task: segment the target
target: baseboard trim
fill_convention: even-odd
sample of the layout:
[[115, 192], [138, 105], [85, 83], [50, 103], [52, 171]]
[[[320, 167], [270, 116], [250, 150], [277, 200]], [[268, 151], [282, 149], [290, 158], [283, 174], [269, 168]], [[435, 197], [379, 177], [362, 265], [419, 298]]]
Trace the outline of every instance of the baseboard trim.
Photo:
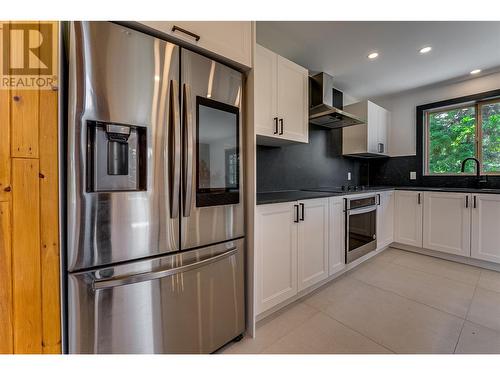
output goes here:
[[464, 264], [500, 272], [500, 264], [482, 260], [451, 254], [445, 253], [438, 251], [413, 246], [395, 242], [390, 245], [390, 247], [412, 252], [434, 257], [446, 260], [453, 261]]

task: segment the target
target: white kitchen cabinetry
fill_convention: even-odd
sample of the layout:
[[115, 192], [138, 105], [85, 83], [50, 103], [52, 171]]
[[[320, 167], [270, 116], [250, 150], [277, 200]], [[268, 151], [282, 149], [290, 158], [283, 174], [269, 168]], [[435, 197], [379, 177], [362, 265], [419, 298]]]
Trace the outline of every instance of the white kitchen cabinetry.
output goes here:
[[[140, 23], [170, 36], [188, 43], [215, 54], [223, 58], [230, 60], [247, 67], [252, 67], [252, 22], [248, 21], [146, 21], [140, 22]], [[189, 33], [196, 34], [191, 36]]]
[[259, 45], [256, 45], [254, 75], [255, 106], [254, 111], [256, 134], [265, 137], [264, 140], [259, 139], [259, 143], [265, 143], [278, 145], [291, 141], [308, 143], [308, 70]]
[[343, 155], [357, 155], [361, 156], [365, 155], [377, 155], [384, 156], [388, 155], [388, 133], [391, 117], [391, 113], [387, 110], [367, 100], [349, 105], [343, 107], [345, 111], [365, 120], [365, 124], [356, 125], [343, 128]]
[[299, 213], [300, 215], [298, 229], [298, 292], [305, 289], [328, 277], [329, 266], [328, 263], [328, 242], [329, 222], [328, 218], [329, 214], [328, 197], [321, 199], [316, 199], [299, 201]]
[[261, 205], [257, 206], [255, 251], [255, 295], [256, 313], [259, 314], [296, 295], [300, 291], [305, 289], [328, 277], [328, 243], [329, 219], [328, 198], [282, 203]]
[[255, 232], [255, 301], [257, 314], [262, 312], [297, 294], [297, 240], [298, 226], [295, 206], [296, 202], [287, 202], [257, 206], [257, 212]]
[[394, 238], [395, 242], [418, 247], [422, 247], [422, 243], [423, 199], [423, 192], [407, 191], [400, 190], [395, 192]]
[[377, 248], [380, 249], [385, 247], [391, 244], [394, 240], [394, 191], [386, 191], [379, 193], [379, 205], [377, 209]]
[[472, 227], [471, 256], [474, 258], [493, 262], [500, 263], [500, 195], [494, 194], [474, 194], [472, 197]]
[[471, 194], [440, 192], [424, 192], [423, 238], [423, 247], [428, 249], [435, 250], [457, 255], [466, 256], [470, 256], [471, 197]]
[[344, 201], [342, 197], [333, 197], [329, 199], [329, 255], [329, 274], [330, 276], [342, 270], [345, 266], [345, 226], [344, 205]]

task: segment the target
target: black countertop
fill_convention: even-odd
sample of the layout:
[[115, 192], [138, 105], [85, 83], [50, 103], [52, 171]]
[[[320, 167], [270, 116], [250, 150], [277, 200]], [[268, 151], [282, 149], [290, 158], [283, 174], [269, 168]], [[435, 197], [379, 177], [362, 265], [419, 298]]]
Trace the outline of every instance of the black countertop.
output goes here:
[[397, 190], [420, 191], [456, 192], [465, 193], [500, 194], [500, 189], [489, 189], [467, 188], [455, 188], [445, 187], [441, 188], [437, 187], [412, 187], [398, 186], [394, 187], [382, 186], [376, 186], [372, 187], [368, 187], [363, 190], [359, 191], [329, 192], [325, 192], [302, 190], [288, 190], [284, 191], [262, 192], [257, 192], [257, 205], [266, 204], [288, 202], [300, 200], [338, 196], [343, 196], [347, 195], [368, 193], [380, 191]]

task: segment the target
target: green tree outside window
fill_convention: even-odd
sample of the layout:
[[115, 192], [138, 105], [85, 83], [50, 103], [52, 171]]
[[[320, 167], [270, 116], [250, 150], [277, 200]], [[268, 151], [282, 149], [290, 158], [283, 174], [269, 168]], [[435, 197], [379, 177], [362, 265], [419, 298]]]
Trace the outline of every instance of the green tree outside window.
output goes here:
[[[500, 173], [500, 101], [496, 102], [474, 105], [468, 105], [463, 107], [429, 112], [426, 114], [427, 122], [427, 148], [427, 168], [428, 174], [456, 174], [461, 173], [461, 164], [464, 159], [470, 157], [475, 157], [482, 161], [482, 173]], [[467, 163], [465, 173], [475, 173], [474, 163]], [[479, 158], [479, 151], [476, 146], [478, 139], [481, 154]], [[479, 111], [482, 116], [477, 116]]]

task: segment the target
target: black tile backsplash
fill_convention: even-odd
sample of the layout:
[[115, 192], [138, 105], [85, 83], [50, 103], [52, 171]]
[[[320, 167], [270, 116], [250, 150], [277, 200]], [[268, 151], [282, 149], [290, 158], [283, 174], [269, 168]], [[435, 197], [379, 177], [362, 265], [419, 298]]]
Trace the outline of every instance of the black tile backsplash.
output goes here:
[[[366, 162], [351, 158], [342, 157], [342, 129], [333, 130], [316, 126], [310, 124], [309, 133], [309, 144], [291, 144], [280, 147], [257, 146], [257, 191], [261, 192], [283, 190], [291, 190], [324, 187], [329, 186], [355, 185], [368, 185], [368, 166]], [[351, 172], [352, 180], [347, 181], [347, 172]]]
[[[342, 129], [332, 130], [316, 126], [310, 124], [308, 144], [291, 144], [280, 147], [257, 146], [257, 192], [265, 192], [283, 190], [293, 190], [331, 186], [353, 185], [396, 186], [460, 187], [469, 188], [477, 187], [476, 178], [471, 176], [422, 176], [417, 156], [406, 156], [366, 160], [342, 157]], [[500, 189], [500, 176], [489, 176], [487, 185], [482, 187]], [[409, 180], [410, 171], [417, 171], [417, 180]], [[347, 181], [347, 172], [351, 172], [353, 180]]]
[[[479, 187], [496, 189], [500, 188], [500, 176], [488, 176], [488, 183], [477, 186], [477, 178], [474, 176], [423, 176], [421, 170], [421, 163], [419, 163], [417, 156], [402, 156], [400, 157], [393, 157], [385, 159], [370, 160], [369, 177], [370, 185], [409, 186], [444, 187], [474, 188]], [[409, 180], [410, 171], [415, 171], [417, 175], [417, 180]]]

